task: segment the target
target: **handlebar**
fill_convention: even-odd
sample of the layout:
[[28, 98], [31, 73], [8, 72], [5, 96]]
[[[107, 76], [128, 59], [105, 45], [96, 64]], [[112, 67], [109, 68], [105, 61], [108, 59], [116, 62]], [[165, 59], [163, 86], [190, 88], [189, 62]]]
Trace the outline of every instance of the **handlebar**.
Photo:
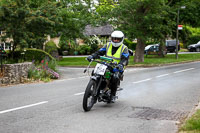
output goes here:
[[[84, 73], [88, 70], [90, 66], [93, 61], [98, 63], [102, 63], [108, 66], [116, 66], [117, 64], [115, 61], [113, 64], [112, 60], [113, 62], [113, 59], [108, 57], [102, 56], [99, 57], [100, 60], [98, 60], [92, 59], [87, 67], [84, 71]], [[101, 60], [103, 61], [100, 61]], [[105, 61], [105, 62], [104, 63], [104, 61]]]
[[100, 56], [101, 61], [102, 60], [111, 61], [112, 63], [113, 59], [108, 57], [102, 56]]

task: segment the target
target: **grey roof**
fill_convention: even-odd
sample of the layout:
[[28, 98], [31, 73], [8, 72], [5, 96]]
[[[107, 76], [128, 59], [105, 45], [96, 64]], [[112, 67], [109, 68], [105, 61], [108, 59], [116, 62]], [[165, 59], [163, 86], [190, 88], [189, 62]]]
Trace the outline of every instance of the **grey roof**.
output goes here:
[[111, 25], [107, 25], [103, 26], [94, 27], [90, 25], [88, 25], [85, 27], [84, 34], [85, 35], [89, 35], [87, 36], [94, 35], [105, 35], [103, 36], [107, 35], [111, 35], [111, 34], [113, 31], [113, 29]]

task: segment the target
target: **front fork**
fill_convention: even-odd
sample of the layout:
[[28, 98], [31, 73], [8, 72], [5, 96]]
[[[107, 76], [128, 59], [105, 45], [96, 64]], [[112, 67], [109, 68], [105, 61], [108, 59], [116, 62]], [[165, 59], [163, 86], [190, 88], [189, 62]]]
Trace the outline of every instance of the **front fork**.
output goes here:
[[100, 86], [102, 82], [102, 76], [91, 76], [91, 80], [94, 80], [96, 83], [96, 87], [95, 87], [93, 92], [93, 96], [97, 97], [99, 93], [100, 89]]

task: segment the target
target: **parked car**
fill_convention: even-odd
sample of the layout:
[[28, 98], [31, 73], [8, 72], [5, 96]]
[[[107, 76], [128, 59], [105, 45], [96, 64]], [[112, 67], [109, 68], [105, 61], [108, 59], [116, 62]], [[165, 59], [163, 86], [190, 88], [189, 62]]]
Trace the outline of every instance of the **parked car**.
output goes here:
[[[176, 40], [166, 40], [166, 46], [167, 52], [175, 52], [176, 50]], [[180, 49], [180, 45], [178, 40], [178, 52]]]
[[200, 41], [196, 44], [191, 44], [186, 48], [191, 52], [200, 52]]
[[144, 53], [147, 54], [149, 52], [158, 52], [159, 50], [159, 44], [153, 44], [151, 45], [147, 45], [145, 48]]
[[[167, 55], [167, 52], [175, 52], [176, 50], [176, 40], [166, 40], [165, 44], [166, 46], [166, 50], [164, 51]], [[146, 46], [144, 51], [145, 53], [146, 55], [148, 50], [148, 52], [158, 52], [159, 50], [159, 45], [161, 44], [154, 44]], [[180, 49], [180, 45], [178, 40], [178, 52]]]

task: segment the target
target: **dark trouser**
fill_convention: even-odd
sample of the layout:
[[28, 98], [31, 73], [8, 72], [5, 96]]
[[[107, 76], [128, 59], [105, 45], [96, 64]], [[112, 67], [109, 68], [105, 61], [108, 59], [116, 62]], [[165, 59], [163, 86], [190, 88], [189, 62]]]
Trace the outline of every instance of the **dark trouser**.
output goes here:
[[110, 90], [111, 88], [111, 95], [114, 96], [116, 95], [117, 88], [119, 87], [120, 83], [120, 79], [122, 75], [123, 74], [119, 72], [115, 72], [111, 79]]

